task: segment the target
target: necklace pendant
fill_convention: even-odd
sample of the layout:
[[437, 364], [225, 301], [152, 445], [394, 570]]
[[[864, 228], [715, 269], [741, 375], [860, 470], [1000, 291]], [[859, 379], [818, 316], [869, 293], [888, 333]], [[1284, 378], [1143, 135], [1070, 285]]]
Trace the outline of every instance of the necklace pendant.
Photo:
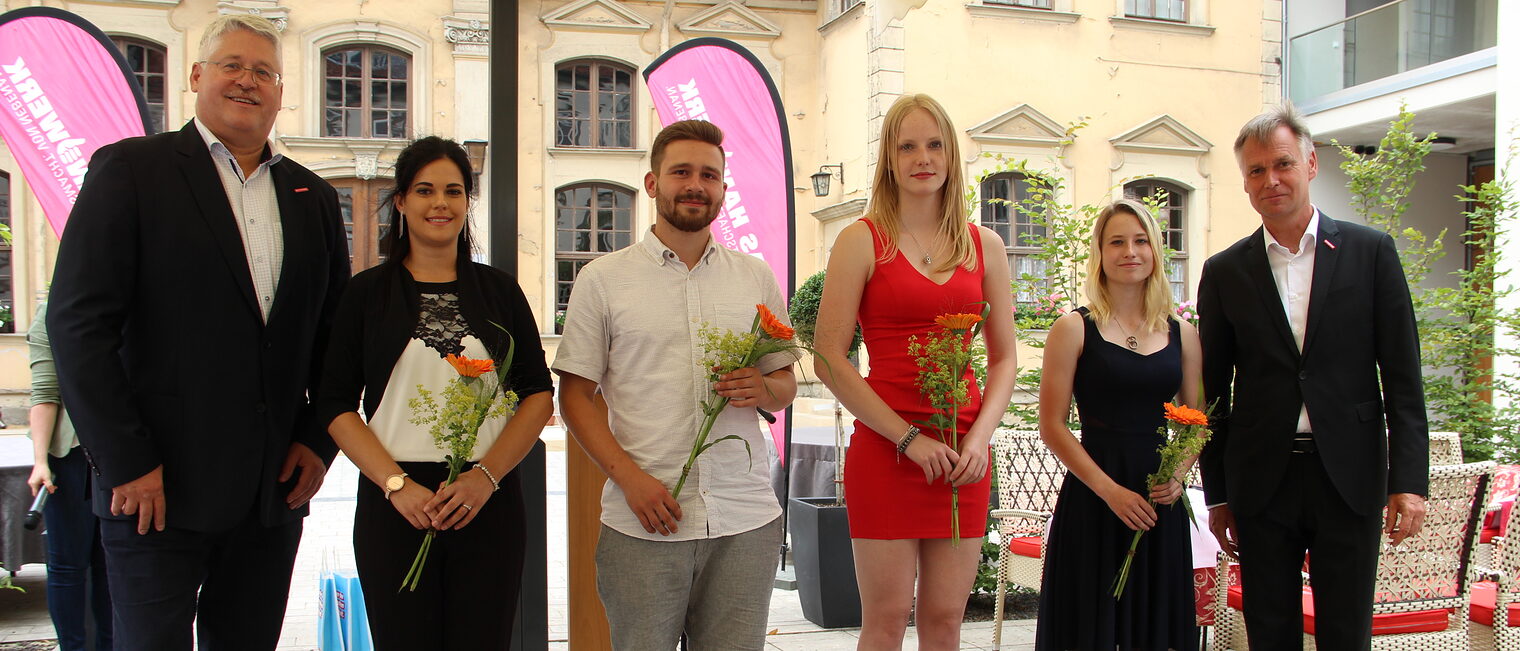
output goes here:
[[1138, 349], [1138, 341], [1136, 337], [1131, 335], [1126, 338], [1126, 344], [1129, 349], [1133, 351]]

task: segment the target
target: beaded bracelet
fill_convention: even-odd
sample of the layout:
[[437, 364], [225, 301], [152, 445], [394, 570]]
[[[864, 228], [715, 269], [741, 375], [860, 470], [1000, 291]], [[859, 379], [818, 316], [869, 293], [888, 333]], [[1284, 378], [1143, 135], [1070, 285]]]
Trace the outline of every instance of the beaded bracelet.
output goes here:
[[920, 434], [920, 429], [911, 423], [907, 431], [897, 444], [897, 461], [900, 462], [901, 455], [905, 452], [909, 444]]
[[477, 462], [474, 467], [481, 470], [493, 485], [493, 492], [499, 490], [499, 483], [496, 477], [482, 464]]

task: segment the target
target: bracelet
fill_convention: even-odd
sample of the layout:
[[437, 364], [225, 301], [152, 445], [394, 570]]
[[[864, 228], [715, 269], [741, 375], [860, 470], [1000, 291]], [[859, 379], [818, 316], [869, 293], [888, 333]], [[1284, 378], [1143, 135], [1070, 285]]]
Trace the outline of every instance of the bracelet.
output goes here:
[[896, 449], [898, 462], [900, 462], [900, 456], [904, 453], [911, 442], [919, 435], [921, 431], [918, 426], [911, 424], [907, 431], [899, 441]]
[[500, 487], [497, 478], [481, 463], [477, 462], [474, 467], [482, 471], [488, 479], [493, 484], [493, 492], [498, 491]]

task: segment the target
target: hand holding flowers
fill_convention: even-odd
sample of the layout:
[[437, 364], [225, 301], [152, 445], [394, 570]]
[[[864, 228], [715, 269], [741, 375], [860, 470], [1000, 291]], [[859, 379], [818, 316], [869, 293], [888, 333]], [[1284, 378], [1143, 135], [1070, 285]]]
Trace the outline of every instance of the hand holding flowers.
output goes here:
[[708, 397], [702, 404], [703, 420], [679, 479], [670, 495], [677, 499], [698, 456], [714, 445], [730, 439], [742, 442], [752, 458], [753, 454], [748, 441], [737, 435], [727, 435], [712, 441], [707, 440], [721, 412], [737, 399], [736, 407], [752, 407], [758, 404], [763, 391], [768, 391], [763, 377], [754, 366], [765, 356], [779, 352], [811, 349], [794, 342], [795, 331], [780, 320], [763, 304], [756, 304], [757, 313], [748, 332], [722, 331], [705, 323], [698, 332], [705, 353], [703, 365], [710, 370], [709, 380], [714, 383]]
[[[914, 336], [909, 338], [908, 354], [915, 358], [920, 371], [915, 382], [921, 394], [934, 410], [926, 421], [918, 423], [938, 433], [941, 441], [949, 450], [930, 459], [932, 465], [925, 467], [926, 477], [931, 481], [937, 476], [944, 476], [951, 484], [951, 534], [952, 545], [960, 542], [958, 487], [966, 483], [970, 463], [962, 463], [968, 452], [962, 447], [959, 434], [959, 409], [969, 403], [971, 380], [966, 378], [971, 360], [971, 341], [979, 333], [988, 308], [984, 307], [983, 314], [958, 313], [941, 315], [935, 318], [938, 329], [921, 338]], [[979, 450], [981, 471], [985, 474], [985, 450]], [[942, 467], [945, 461], [955, 464], [953, 468]], [[972, 480], [982, 479], [979, 473]]]
[[495, 486], [485, 474], [477, 468], [462, 471], [452, 483], [441, 483], [438, 489], [422, 508], [429, 517], [431, 527], [440, 531], [462, 528], [471, 522], [480, 508], [484, 506], [495, 490]]
[[[413, 424], [428, 427], [436, 445], [444, 451], [449, 472], [438, 493], [431, 495], [422, 508], [429, 528], [400, 589], [415, 590], [434, 539], [440, 529], [464, 527], [474, 516], [474, 510], [481, 507], [490, 494], [480, 495], [469, 487], [453, 486], [460, 477], [464, 465], [473, 457], [480, 427], [488, 420], [511, 415], [517, 406], [517, 394], [508, 388], [507, 371], [513, 359], [515, 344], [508, 335], [507, 351], [499, 363], [489, 359], [480, 360], [451, 354], [445, 358], [458, 375], [436, 394], [418, 384], [417, 396], [409, 400]], [[393, 501], [399, 497], [405, 501], [397, 509], [413, 509], [421, 494], [414, 490], [404, 496], [392, 495]], [[485, 473], [476, 467], [467, 473], [485, 480]], [[401, 512], [411, 520], [415, 513]]]
[[[1158, 494], [1176, 501], [1182, 490], [1182, 481], [1179, 476], [1184, 474], [1199, 454], [1210, 436], [1208, 412], [1168, 402], [1164, 404], [1166, 422], [1158, 431], [1163, 437], [1163, 444], [1159, 447], [1160, 459], [1157, 471], [1147, 476], [1147, 483], [1152, 487], [1150, 503], [1162, 503], [1156, 499]], [[1113, 595], [1116, 599], [1122, 596], [1141, 537], [1155, 523], [1153, 510], [1150, 521], [1145, 527], [1130, 527], [1137, 529], [1113, 585]], [[1190, 521], [1196, 526], [1196, 519], [1189, 501], [1182, 499], [1181, 503]], [[1175, 490], [1170, 485], [1178, 486]]]

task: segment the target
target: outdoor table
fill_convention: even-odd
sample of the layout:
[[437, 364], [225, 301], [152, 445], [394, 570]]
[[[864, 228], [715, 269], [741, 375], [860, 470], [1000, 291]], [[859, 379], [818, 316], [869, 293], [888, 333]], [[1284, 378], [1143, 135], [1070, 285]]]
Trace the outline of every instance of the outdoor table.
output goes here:
[[[792, 459], [789, 497], [832, 497], [836, 495], [834, 484], [836, 462], [835, 431], [832, 426], [820, 427], [794, 427], [791, 436]], [[782, 483], [785, 471], [773, 449], [770, 453], [771, 480], [772, 486], [779, 500], [783, 498]], [[844, 432], [846, 446], [853, 428], [852, 423], [845, 423]]]
[[9, 435], [0, 437], [0, 563], [12, 574], [24, 563], [42, 563], [47, 560], [42, 537], [42, 526], [32, 532], [24, 529], [25, 516], [33, 500], [27, 481], [32, 469], [32, 441], [26, 436]]
[[1189, 487], [1186, 492], [1197, 521], [1196, 526], [1189, 522], [1192, 552], [1196, 609], [1197, 620], [1200, 626], [1209, 626], [1214, 624], [1214, 590], [1217, 583], [1217, 554], [1221, 548], [1209, 527], [1208, 510], [1203, 491], [1195, 487]]

